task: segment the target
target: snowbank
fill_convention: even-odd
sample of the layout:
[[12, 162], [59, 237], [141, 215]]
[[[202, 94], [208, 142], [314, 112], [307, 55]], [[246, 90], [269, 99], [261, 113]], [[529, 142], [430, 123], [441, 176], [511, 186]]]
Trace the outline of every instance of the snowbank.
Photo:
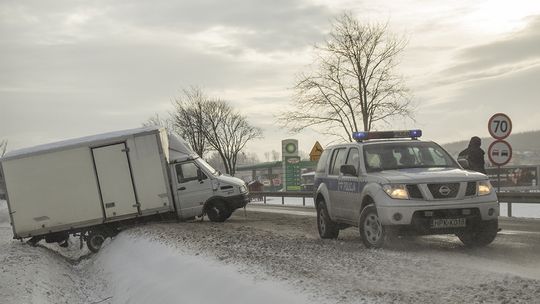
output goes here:
[[9, 220], [6, 201], [0, 201], [0, 303], [20, 304], [33, 303], [45, 304], [68, 303], [93, 303], [102, 299], [101, 290], [103, 289], [99, 280], [89, 279], [84, 270], [73, 267], [71, 261], [58, 253], [42, 246], [34, 247], [12, 239], [13, 235]]
[[296, 294], [286, 286], [276, 282], [266, 281], [256, 281], [246, 275], [240, 274], [233, 266], [220, 264], [216, 261], [206, 257], [189, 255], [160, 243], [124, 234], [120, 235], [100, 252], [94, 264], [110, 283], [112, 303], [245, 303], [271, 304], [276, 303], [310, 303], [305, 296]]
[[113, 241], [107, 242], [98, 254], [87, 256], [80, 264], [76, 263], [88, 250], [79, 250], [76, 240], [72, 240], [69, 248], [62, 248], [54, 244], [41, 244], [35, 247], [13, 240], [6, 203], [0, 200], [0, 299], [0, 303], [20, 304], [27, 303], [125, 303], [133, 304], [144, 303], [259, 303], [309, 303], [307, 296], [299, 295], [287, 286], [277, 282], [256, 280], [247, 274], [241, 274], [234, 266], [226, 265], [210, 258], [189, 254], [182, 251], [151, 240], [146, 236], [121, 233]]

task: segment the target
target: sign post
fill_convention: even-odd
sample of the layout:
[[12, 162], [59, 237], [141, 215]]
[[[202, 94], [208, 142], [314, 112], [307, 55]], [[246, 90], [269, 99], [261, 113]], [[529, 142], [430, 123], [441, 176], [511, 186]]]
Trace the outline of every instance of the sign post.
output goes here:
[[[501, 113], [496, 113], [488, 120], [488, 130], [491, 136], [496, 139], [488, 148], [488, 157], [492, 164], [497, 165], [497, 192], [500, 192], [500, 168], [508, 163], [512, 157], [512, 148], [510, 144], [504, 140], [509, 136], [512, 130], [512, 122], [508, 115]], [[511, 217], [512, 215], [511, 203], [508, 201], [508, 216]]]

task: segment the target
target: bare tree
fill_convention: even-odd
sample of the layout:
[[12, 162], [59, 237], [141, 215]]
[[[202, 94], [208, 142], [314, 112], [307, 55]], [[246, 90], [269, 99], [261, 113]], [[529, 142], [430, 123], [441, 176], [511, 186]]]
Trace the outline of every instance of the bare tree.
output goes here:
[[208, 151], [208, 144], [205, 133], [205, 114], [208, 102], [208, 99], [202, 90], [197, 87], [192, 87], [183, 90], [181, 96], [176, 99], [174, 103], [175, 108], [172, 117], [173, 123], [179, 135], [183, 138], [188, 141], [194, 151], [201, 157]]
[[168, 133], [173, 134], [175, 133], [175, 127], [173, 122], [170, 117], [164, 118], [160, 117], [159, 114], [156, 113], [145, 122], [142, 125], [146, 127], [153, 126], [163, 127], [166, 128]]
[[8, 140], [3, 140], [1, 141], [0, 142], [0, 157], [3, 157], [6, 153], [7, 152]]
[[295, 94], [293, 102], [294, 110], [281, 114], [280, 119], [283, 125], [296, 132], [311, 127], [323, 129], [322, 133], [337, 136], [345, 140], [352, 141], [352, 132], [371, 129], [376, 124], [397, 116], [412, 118], [412, 106], [408, 91], [401, 78], [395, 74], [398, 56], [404, 49], [406, 42], [389, 34], [386, 25], [374, 24], [362, 24], [349, 13], [345, 13], [334, 20], [329, 36], [323, 46], [316, 47], [318, 55], [312, 72], [300, 74], [294, 87]]
[[245, 153], [247, 152], [240, 152], [237, 159], [237, 164], [242, 165], [252, 165], [260, 163], [260, 161], [258, 155], [255, 153], [251, 152]]
[[188, 142], [193, 150], [202, 158], [207, 151], [214, 150], [216, 153], [209, 156], [209, 159], [215, 167], [221, 167], [216, 165], [216, 154], [221, 160], [226, 173], [234, 175], [236, 165], [239, 159], [239, 154], [248, 142], [263, 135], [261, 129], [251, 126], [245, 117], [234, 111], [227, 102], [217, 99], [211, 100], [199, 87], [192, 87], [183, 90], [181, 94], [173, 103], [174, 109], [170, 114], [170, 118], [162, 119], [157, 114], [142, 125], [152, 125], [165, 126], [175, 134], [179, 135]]
[[280, 160], [280, 153], [278, 151], [274, 150], [272, 150], [272, 159], [273, 161], [277, 161]]
[[221, 172], [225, 172], [225, 167], [221, 157], [218, 152], [213, 151], [215, 152], [208, 153], [206, 158], [205, 159], [213, 168]]
[[244, 148], [247, 143], [252, 140], [261, 137], [262, 133], [261, 129], [250, 125], [245, 117], [233, 110], [228, 103], [222, 100], [213, 100], [205, 103], [204, 124], [205, 137], [209, 144], [220, 156], [224, 164], [226, 173], [234, 176], [236, 169], [236, 165], [240, 151]]

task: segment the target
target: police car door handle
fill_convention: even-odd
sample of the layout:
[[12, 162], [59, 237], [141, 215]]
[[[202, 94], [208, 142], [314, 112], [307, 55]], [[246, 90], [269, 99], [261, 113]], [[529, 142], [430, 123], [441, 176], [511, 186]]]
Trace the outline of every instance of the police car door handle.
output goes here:
[[181, 191], [183, 190], [186, 190], [186, 187], [181, 187], [177, 189]]

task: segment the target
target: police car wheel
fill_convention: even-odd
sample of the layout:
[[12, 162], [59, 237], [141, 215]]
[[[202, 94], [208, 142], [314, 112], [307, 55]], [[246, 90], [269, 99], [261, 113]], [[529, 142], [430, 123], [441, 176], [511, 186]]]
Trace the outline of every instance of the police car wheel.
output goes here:
[[360, 218], [359, 225], [359, 229], [364, 245], [369, 248], [378, 248], [383, 247], [386, 235], [384, 226], [381, 223], [377, 213], [376, 207], [373, 205], [367, 205], [362, 211]]
[[326, 239], [333, 239], [337, 238], [339, 234], [339, 230], [335, 222], [332, 221], [329, 216], [323, 200], [317, 204], [317, 217], [318, 231], [321, 238]]
[[490, 221], [472, 231], [464, 231], [456, 234], [461, 241], [468, 247], [481, 247], [486, 246], [493, 242], [497, 234], [498, 230], [498, 221]]

